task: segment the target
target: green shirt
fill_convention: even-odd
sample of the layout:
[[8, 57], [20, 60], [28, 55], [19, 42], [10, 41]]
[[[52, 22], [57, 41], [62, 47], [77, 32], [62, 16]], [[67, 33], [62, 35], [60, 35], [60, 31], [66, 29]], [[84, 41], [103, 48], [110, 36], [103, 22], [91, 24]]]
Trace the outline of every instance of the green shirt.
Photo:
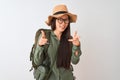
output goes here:
[[[53, 67], [52, 68], [52, 74], [50, 76], [49, 80], [73, 80], [73, 76], [72, 69], [67, 70], [64, 68], [57, 68], [56, 63], [55, 56], [56, 58], [57, 49], [60, 43], [60, 42], [57, 38], [53, 31], [51, 31], [50, 37], [50, 41], [49, 39], [50, 43], [48, 49], [48, 55], [50, 59], [51, 64], [53, 64], [54, 63]], [[80, 47], [78, 47], [74, 45], [72, 47], [72, 52], [71, 61], [73, 64], [77, 64], [79, 62], [79, 58], [81, 54], [81, 52]], [[44, 47], [37, 45], [36, 49], [35, 50], [34, 60], [35, 64], [39, 65], [40, 61], [39, 61], [41, 57], [39, 56], [43, 53]], [[78, 50], [78, 55], [77, 56], [74, 54], [76, 50], [77, 52]], [[40, 80], [42, 79], [37, 79]], [[55, 62], [54, 61], [55, 59]]]

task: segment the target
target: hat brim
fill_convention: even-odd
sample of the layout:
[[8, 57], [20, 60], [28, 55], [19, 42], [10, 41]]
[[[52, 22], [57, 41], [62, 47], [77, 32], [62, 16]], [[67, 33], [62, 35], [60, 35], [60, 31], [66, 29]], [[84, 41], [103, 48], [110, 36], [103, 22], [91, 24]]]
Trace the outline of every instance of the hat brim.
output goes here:
[[70, 18], [70, 20], [71, 24], [72, 22], [76, 22], [77, 16], [77, 15], [69, 13], [63, 13], [65, 14], [52, 15], [48, 16], [48, 20], [44, 22], [49, 26], [51, 25], [51, 20], [54, 18], [58, 18], [64, 15], [68, 15]]

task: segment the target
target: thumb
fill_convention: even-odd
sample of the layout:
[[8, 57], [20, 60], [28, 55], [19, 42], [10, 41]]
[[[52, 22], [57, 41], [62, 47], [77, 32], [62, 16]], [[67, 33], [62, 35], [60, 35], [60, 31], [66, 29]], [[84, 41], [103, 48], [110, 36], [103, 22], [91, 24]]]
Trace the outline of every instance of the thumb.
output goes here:
[[42, 30], [41, 31], [41, 36], [42, 38], [46, 38], [45, 32]]

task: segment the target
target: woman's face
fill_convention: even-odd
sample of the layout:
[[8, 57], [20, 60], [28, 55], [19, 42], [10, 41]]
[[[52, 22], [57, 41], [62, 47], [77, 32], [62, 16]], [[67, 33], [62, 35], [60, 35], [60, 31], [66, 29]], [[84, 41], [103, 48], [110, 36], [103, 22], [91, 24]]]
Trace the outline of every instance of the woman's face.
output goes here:
[[64, 15], [56, 19], [56, 30], [60, 32], [63, 32], [67, 27], [69, 23], [69, 20], [68, 15]]

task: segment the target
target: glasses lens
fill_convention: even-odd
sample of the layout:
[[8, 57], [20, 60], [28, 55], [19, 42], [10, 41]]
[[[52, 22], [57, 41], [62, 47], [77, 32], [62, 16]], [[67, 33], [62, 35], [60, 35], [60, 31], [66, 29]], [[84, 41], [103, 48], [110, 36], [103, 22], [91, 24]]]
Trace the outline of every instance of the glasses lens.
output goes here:
[[63, 21], [67, 24], [70, 22], [68, 21], [70, 20], [66, 19]]
[[58, 21], [60, 24], [63, 23], [63, 19], [61, 18], [59, 18]]

